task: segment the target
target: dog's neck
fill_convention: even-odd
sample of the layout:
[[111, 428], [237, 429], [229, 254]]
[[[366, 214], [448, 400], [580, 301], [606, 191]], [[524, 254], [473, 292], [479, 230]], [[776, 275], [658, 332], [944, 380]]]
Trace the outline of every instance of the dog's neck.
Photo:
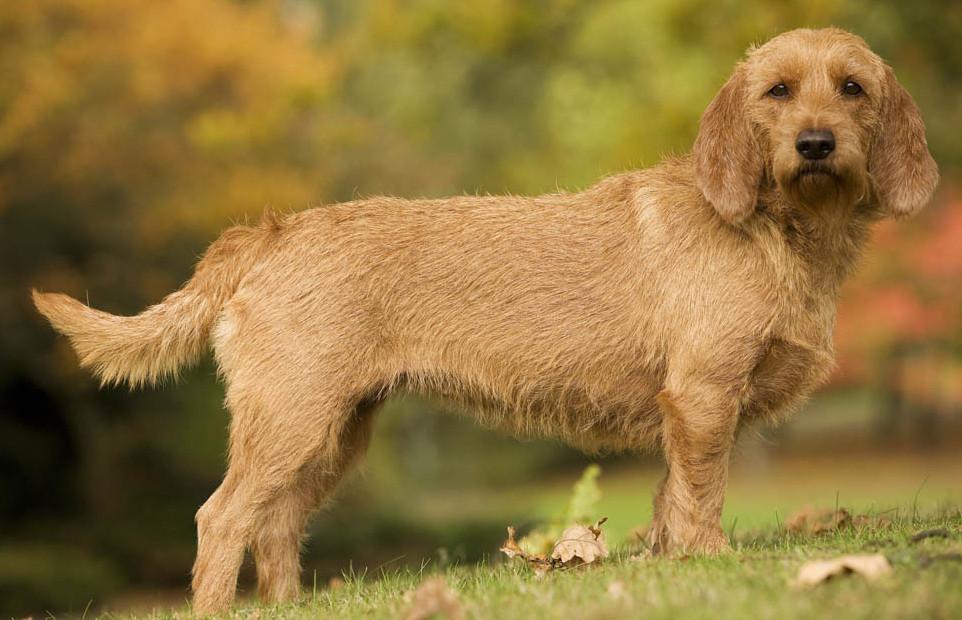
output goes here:
[[826, 200], [819, 204], [802, 204], [793, 202], [773, 186], [760, 192], [755, 216], [766, 223], [762, 228], [770, 235], [774, 230], [795, 259], [805, 286], [815, 294], [827, 295], [835, 299], [843, 281], [852, 272], [860, 257], [868, 237], [870, 224], [875, 219], [869, 206], [858, 202], [840, 203], [834, 200]]

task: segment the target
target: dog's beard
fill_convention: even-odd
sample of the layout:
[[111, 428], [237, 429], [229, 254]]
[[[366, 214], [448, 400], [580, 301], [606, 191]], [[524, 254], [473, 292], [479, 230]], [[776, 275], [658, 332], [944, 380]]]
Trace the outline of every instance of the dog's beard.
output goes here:
[[865, 184], [860, 175], [855, 174], [851, 171], [823, 161], [810, 162], [806, 161], [799, 164], [779, 175], [782, 190], [791, 202], [820, 215], [828, 215], [832, 213], [845, 213], [864, 198]]
[[792, 175], [791, 184], [794, 192], [803, 204], [812, 204], [837, 203], [843, 192], [844, 179], [833, 166], [820, 162], [805, 162], [797, 167]]

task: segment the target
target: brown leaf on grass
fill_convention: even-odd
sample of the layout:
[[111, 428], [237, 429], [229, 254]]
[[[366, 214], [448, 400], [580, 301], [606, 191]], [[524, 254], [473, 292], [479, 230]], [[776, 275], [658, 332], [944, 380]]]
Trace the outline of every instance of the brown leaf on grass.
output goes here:
[[852, 516], [845, 508], [833, 509], [816, 509], [808, 505], [791, 516], [786, 523], [786, 529], [790, 532], [815, 535], [844, 528], [852, 525]]
[[511, 525], [507, 529], [508, 537], [499, 550], [510, 558], [519, 558], [531, 567], [539, 576], [556, 569], [565, 569], [592, 563], [607, 557], [609, 552], [601, 528], [608, 518], [603, 518], [592, 526], [577, 525], [567, 528], [555, 543], [550, 557], [538, 554], [530, 554], [524, 551], [515, 539], [516, 531]]
[[456, 594], [449, 588], [444, 578], [440, 577], [431, 577], [420, 584], [408, 597], [410, 606], [406, 615], [404, 616], [405, 620], [426, 620], [433, 617], [438, 617], [450, 620], [460, 620], [464, 615], [464, 609]]
[[542, 555], [535, 555], [525, 552], [516, 541], [516, 529], [512, 526], [507, 526], [508, 537], [499, 550], [510, 558], [518, 558], [522, 560], [532, 568], [538, 576], [542, 576], [548, 571], [554, 568], [552, 561]]
[[878, 529], [886, 529], [892, 526], [892, 521], [887, 517], [861, 514], [853, 515], [845, 508], [832, 509], [828, 508], [817, 509], [810, 506], [806, 506], [791, 516], [786, 522], [785, 529], [796, 534], [818, 535], [850, 527], [861, 529], [869, 528]]
[[551, 559], [559, 561], [566, 566], [573, 566], [581, 564], [588, 564], [607, 557], [609, 552], [600, 527], [607, 519], [603, 519], [593, 526], [576, 525], [568, 528], [562, 533], [561, 537], [556, 543], [551, 555]]
[[516, 542], [516, 529], [512, 526], [507, 526], [507, 531], [508, 537], [499, 550], [510, 558], [521, 557], [523, 560], [527, 555]]
[[884, 555], [878, 554], [871, 555], [849, 555], [827, 560], [821, 560], [808, 562], [800, 567], [795, 583], [800, 586], [813, 586], [824, 582], [836, 576], [851, 574], [857, 574], [869, 580], [875, 580], [891, 573], [892, 566]]

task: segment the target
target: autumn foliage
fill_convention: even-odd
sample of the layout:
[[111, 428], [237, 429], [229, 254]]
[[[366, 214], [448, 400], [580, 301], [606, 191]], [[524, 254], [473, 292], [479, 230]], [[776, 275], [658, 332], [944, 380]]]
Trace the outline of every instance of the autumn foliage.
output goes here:
[[836, 379], [843, 382], [882, 380], [873, 366], [899, 350], [934, 348], [945, 358], [938, 368], [926, 372], [948, 372], [955, 385], [962, 386], [962, 369], [956, 360], [962, 341], [962, 202], [956, 189], [949, 184], [929, 209], [913, 221], [885, 222], [878, 225], [861, 269], [843, 290], [835, 336], [840, 368]]

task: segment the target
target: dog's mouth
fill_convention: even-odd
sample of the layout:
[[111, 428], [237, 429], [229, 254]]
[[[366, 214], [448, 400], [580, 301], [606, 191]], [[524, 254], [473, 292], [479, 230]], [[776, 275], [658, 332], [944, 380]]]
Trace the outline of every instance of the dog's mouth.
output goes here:
[[799, 181], [803, 179], [817, 180], [822, 179], [829, 179], [837, 182], [841, 179], [840, 175], [832, 166], [822, 163], [805, 163], [797, 168], [792, 181]]

